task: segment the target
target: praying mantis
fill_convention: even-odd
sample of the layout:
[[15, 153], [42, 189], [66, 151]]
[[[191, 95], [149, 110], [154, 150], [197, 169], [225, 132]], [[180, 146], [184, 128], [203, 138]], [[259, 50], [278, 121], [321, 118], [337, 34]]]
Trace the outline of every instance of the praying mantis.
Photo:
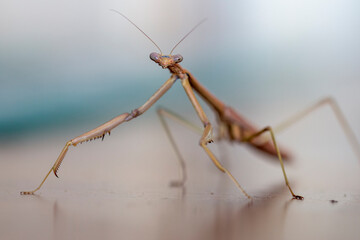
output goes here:
[[[180, 64], [184, 58], [179, 54], [171, 55], [175, 48], [192, 32], [201, 24], [205, 21], [200, 22], [194, 27], [174, 46], [169, 55], [163, 55], [161, 50], [156, 43], [135, 24], [123, 14], [115, 10], [111, 9], [111, 11], [118, 13], [132, 24], [156, 46], [160, 53], [154, 52], [150, 54], [150, 59], [162, 67], [170, 71], [171, 77], [141, 106], [128, 113], [123, 113], [103, 124], [71, 140], [67, 141], [65, 145], [57, 159], [38, 187], [31, 191], [24, 191], [20, 193], [23, 195], [33, 194], [40, 189], [52, 171], [58, 178], [59, 168], [64, 159], [66, 154], [71, 146], [75, 146], [80, 143], [104, 137], [120, 124], [131, 121], [144, 113], [151, 107], [178, 81], [180, 81], [204, 128], [199, 129], [177, 114], [162, 108], [158, 110], [158, 113], [172, 144], [176, 151], [179, 157], [178, 151], [175, 145], [164, 117], [166, 117], [176, 121], [200, 133], [200, 137], [199, 144], [203, 149], [218, 170], [226, 174], [242, 192], [247, 198], [251, 198], [241, 186], [232, 174], [224, 167], [213, 153], [207, 146], [215, 140], [227, 140], [231, 142], [245, 143], [258, 150], [277, 158], [280, 163], [286, 186], [294, 199], [300, 200], [304, 197], [295, 194], [291, 187], [284, 167], [283, 158], [288, 160], [289, 156], [288, 152], [280, 151], [274, 133], [280, 131], [298, 121], [313, 111], [324, 105], [330, 105], [342, 127], [356, 155], [360, 159], [359, 143], [336, 102], [330, 97], [323, 99], [315, 104], [293, 116], [274, 128], [268, 126], [261, 129], [256, 127], [232, 108], [224, 103], [203, 86], [189, 71], [183, 68]], [[220, 132], [217, 138], [213, 138], [213, 127], [195, 95], [195, 91], [214, 112], [218, 120]], [[184, 185], [185, 179], [183, 174], [183, 179], [173, 185]], [[180, 160], [183, 171], [185, 169], [183, 160]]]

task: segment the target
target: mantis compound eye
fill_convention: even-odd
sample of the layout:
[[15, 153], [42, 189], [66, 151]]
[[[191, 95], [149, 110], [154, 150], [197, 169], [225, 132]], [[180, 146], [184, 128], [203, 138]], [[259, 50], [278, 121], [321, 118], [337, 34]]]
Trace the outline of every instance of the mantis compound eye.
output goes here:
[[183, 58], [180, 54], [176, 54], [178, 55], [175, 55], [172, 57], [176, 64], [177, 63], [178, 63], [182, 61], [183, 59]]
[[161, 55], [155, 52], [154, 52], [150, 54], [150, 59], [153, 61], [158, 63], [160, 60]]

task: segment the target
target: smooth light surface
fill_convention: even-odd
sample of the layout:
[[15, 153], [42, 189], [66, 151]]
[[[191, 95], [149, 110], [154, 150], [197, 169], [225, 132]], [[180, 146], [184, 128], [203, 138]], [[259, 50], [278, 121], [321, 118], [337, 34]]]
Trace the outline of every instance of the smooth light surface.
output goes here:
[[[96, 141], [71, 148], [59, 172], [60, 179], [56, 179], [52, 174], [39, 192], [33, 196], [20, 196], [19, 191], [30, 190], [38, 185], [62, 148], [62, 137], [56, 136], [11, 144], [1, 148], [0, 175], [0, 239], [7, 239], [173, 239], [341, 239], [358, 239], [360, 219], [360, 171], [359, 164], [339, 132], [337, 145], [344, 148], [344, 159], [336, 159], [336, 150], [327, 147], [328, 152], [314, 151], [316, 158], [303, 158], [301, 152], [295, 151], [299, 157], [295, 157], [295, 163], [287, 167], [289, 178], [295, 192], [306, 197], [303, 201], [292, 200], [290, 195], [283, 182], [280, 167], [276, 164], [270, 164], [263, 155], [259, 155], [242, 147], [231, 147], [224, 143], [214, 143], [211, 147], [254, 199], [248, 201], [227, 177], [216, 169], [197, 143], [199, 137], [187, 131], [177, 132], [178, 127], [172, 124], [177, 140], [187, 162], [189, 180], [184, 188], [169, 188], [169, 182], [178, 178], [177, 160], [158, 121], [152, 125], [146, 124], [142, 126], [143, 136], [136, 132], [137, 126], [130, 125], [114, 132], [102, 142]], [[285, 135], [283, 139], [290, 148], [293, 142]], [[298, 139], [302, 140], [301, 130]], [[310, 153], [311, 149], [302, 148]]]

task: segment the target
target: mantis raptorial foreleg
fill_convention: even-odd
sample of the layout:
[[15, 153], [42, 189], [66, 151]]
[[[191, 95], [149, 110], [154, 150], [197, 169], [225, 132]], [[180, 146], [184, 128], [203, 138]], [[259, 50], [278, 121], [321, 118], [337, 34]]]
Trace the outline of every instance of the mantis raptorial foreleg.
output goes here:
[[274, 133], [271, 127], [270, 128], [269, 126], [264, 128], [258, 132], [250, 136], [245, 139], [242, 140], [246, 142], [250, 142], [255, 138], [261, 136], [263, 133], [268, 132], [270, 133], [272, 142], [276, 150], [278, 158], [279, 159], [282, 170], [284, 176], [285, 182], [293, 197], [293, 198], [301, 200], [304, 197], [297, 195], [295, 195], [290, 186], [285, 170], [283, 162], [280, 151], [277, 144]]
[[24, 191], [20, 193], [24, 195], [33, 194], [40, 189], [52, 170], [57, 178], [57, 172], [70, 146], [75, 146], [80, 143], [94, 139], [100, 138], [104, 138], [106, 133], [110, 134], [110, 131], [122, 123], [129, 121], [142, 114], [147, 110], [161, 97], [169, 90], [176, 80], [178, 78], [174, 75], [169, 79], [151, 96], [149, 100], [145, 102], [142, 106], [134, 110], [130, 113], [124, 113], [103, 124], [98, 127], [75, 138], [67, 142], [54, 164], [38, 187], [32, 191]]
[[295, 123], [302, 119], [309, 114], [314, 111], [325, 105], [329, 105], [333, 111], [343, 130], [352, 148], [352, 149], [359, 160], [360, 162], [360, 145], [356, 138], [354, 133], [351, 129], [339, 106], [336, 101], [332, 98], [331, 97], [327, 97], [323, 99], [322, 99], [313, 105], [294, 115], [281, 123], [275, 127], [274, 128], [274, 132], [278, 132], [282, 131], [290, 126]]
[[197, 99], [188, 80], [188, 76], [184, 76], [181, 80], [183, 86], [185, 90], [185, 91], [189, 98], [200, 119], [204, 125], [204, 129], [201, 137], [199, 143], [201, 147], [202, 147], [213, 162], [218, 169], [223, 172], [227, 174], [230, 178], [243, 193], [247, 198], [252, 199], [251, 198], [241, 186], [238, 182], [228, 170], [224, 167], [221, 164], [207, 146], [207, 144], [213, 142], [212, 130], [212, 126]]

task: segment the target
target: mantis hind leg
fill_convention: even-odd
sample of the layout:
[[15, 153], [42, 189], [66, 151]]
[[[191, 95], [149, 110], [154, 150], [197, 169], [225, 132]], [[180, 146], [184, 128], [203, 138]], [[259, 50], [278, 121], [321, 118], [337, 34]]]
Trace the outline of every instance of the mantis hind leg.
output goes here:
[[355, 136], [355, 135], [345, 117], [336, 101], [331, 97], [327, 97], [322, 99], [316, 103], [296, 114], [284, 121], [274, 128], [274, 132], [279, 132], [287, 128], [300, 120], [312, 112], [316, 110], [325, 105], [329, 105], [334, 113], [346, 137], [359, 161], [360, 161], [360, 145]]
[[232, 174], [217, 160], [215, 156], [210, 150], [207, 146], [208, 142], [208, 137], [211, 131], [211, 125], [207, 125], [204, 130], [200, 128], [190, 122], [177, 114], [169, 110], [162, 108], [158, 108], [157, 112], [164, 127], [168, 137], [175, 151], [179, 161], [181, 174], [181, 181], [172, 182], [170, 186], [181, 186], [185, 183], [187, 175], [186, 174], [186, 165], [184, 159], [181, 154], [176, 144], [169, 128], [166, 122], [164, 117], [167, 117], [177, 122], [199, 134], [202, 135], [200, 142], [200, 146], [202, 147], [218, 169], [223, 172], [227, 174], [229, 177], [235, 184], [243, 193], [247, 198], [252, 199], [241, 186]]
[[293, 191], [290, 186], [286, 173], [285, 169], [281, 155], [280, 151], [277, 144], [274, 133], [271, 127], [265, 127], [265, 128], [258, 132], [250, 136], [243, 140], [243, 141], [248, 142], [250, 143], [254, 138], [258, 137], [263, 134], [267, 132], [269, 132], [270, 133], [272, 142], [276, 150], [278, 158], [280, 162], [281, 167], [285, 181], [286, 184], [288, 188], [294, 199], [302, 200], [303, 198], [303, 197], [299, 195], [295, 195]]

